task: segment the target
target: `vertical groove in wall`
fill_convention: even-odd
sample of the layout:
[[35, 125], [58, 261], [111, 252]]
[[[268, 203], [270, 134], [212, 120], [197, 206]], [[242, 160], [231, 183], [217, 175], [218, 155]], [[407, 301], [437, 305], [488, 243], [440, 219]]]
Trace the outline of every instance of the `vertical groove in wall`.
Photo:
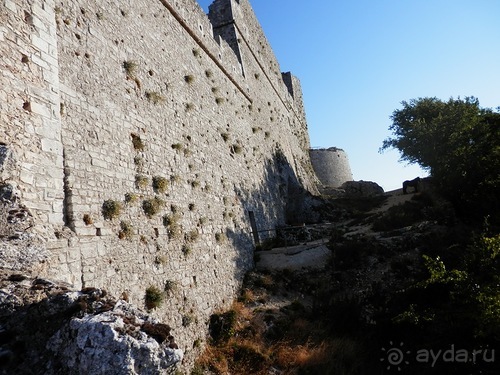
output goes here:
[[65, 147], [63, 150], [63, 190], [64, 194], [63, 203], [63, 216], [64, 224], [74, 232], [75, 232], [74, 214], [73, 209], [72, 194], [73, 196], [69, 181], [70, 177], [70, 169], [67, 164]]

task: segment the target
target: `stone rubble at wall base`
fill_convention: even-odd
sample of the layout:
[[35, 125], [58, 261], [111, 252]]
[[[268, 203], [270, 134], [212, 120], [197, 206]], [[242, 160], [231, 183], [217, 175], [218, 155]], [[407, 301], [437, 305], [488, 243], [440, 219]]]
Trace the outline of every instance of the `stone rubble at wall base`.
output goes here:
[[182, 361], [183, 351], [177, 348], [173, 336], [170, 336], [170, 328], [123, 300], [116, 301], [100, 289], [88, 288], [78, 292], [69, 290], [66, 284], [53, 282], [46, 279], [30, 278], [23, 274], [2, 270], [0, 276], [0, 374], [26, 373], [43, 375], [58, 374], [105, 374], [116, 375], [131, 374], [152, 375], [174, 373], [177, 364]]

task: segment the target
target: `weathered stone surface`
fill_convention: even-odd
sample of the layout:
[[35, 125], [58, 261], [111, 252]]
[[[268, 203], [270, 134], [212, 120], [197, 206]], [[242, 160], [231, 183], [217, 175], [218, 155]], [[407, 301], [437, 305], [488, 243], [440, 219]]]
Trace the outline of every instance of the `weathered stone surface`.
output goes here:
[[154, 338], [146, 334], [142, 329], [145, 323], [155, 324], [156, 322], [124, 301], [118, 301], [113, 310], [95, 315], [86, 315], [81, 318], [75, 317], [52, 337], [47, 344], [47, 349], [53, 352], [56, 359], [51, 363], [48, 373], [53, 373], [54, 368], [61, 368], [67, 374], [108, 374], [112, 375], [133, 374], [149, 375], [158, 374], [164, 374], [183, 358], [182, 350], [170, 347], [168, 342], [160, 343]]
[[15, 197], [14, 190], [13, 186], [9, 184], [0, 184], [0, 202], [5, 203], [11, 203], [15, 201]]
[[161, 323], [155, 318], [123, 300], [116, 300], [105, 291], [97, 288], [85, 288], [80, 291], [70, 290], [70, 285], [44, 278], [33, 278], [27, 274], [0, 269], [0, 356], [2, 360], [0, 367], [0, 374], [28, 374], [44, 375], [67, 374], [169, 374], [175, 371], [176, 365], [183, 359], [183, 351], [179, 349], [168, 325]]
[[0, 181], [5, 180], [9, 178], [9, 174], [12, 173], [12, 169], [14, 165], [13, 156], [12, 157], [12, 152], [7, 146], [0, 143]]
[[367, 197], [371, 197], [384, 194], [384, 190], [381, 186], [374, 182], [368, 181], [364, 181], [348, 181], [343, 184], [340, 189], [344, 190], [344, 197], [354, 198]]

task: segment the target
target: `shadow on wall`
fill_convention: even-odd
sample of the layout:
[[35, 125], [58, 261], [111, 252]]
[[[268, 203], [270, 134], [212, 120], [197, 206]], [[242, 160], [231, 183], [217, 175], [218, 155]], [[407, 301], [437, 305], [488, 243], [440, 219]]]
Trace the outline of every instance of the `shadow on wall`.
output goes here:
[[[320, 217], [314, 211], [314, 204], [316, 200], [311, 193], [304, 189], [289, 162], [281, 150], [277, 149], [264, 165], [264, 177], [259, 187], [253, 190], [243, 189], [238, 186], [233, 188], [245, 212], [245, 219], [248, 225], [239, 232], [232, 228], [226, 228], [226, 236], [238, 253], [236, 257], [236, 269], [238, 273], [244, 272], [253, 266], [253, 251], [256, 245], [250, 223], [250, 215], [254, 216], [257, 231], [262, 231], [261, 240], [271, 233], [275, 233], [275, 229], [282, 226], [314, 222]], [[234, 275], [239, 278], [244, 274]]]

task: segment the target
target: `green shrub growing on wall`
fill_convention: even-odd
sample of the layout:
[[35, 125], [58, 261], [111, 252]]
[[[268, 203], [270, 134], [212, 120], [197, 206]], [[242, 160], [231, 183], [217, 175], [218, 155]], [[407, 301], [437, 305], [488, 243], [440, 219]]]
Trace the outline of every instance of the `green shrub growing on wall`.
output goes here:
[[215, 236], [216, 242], [220, 244], [221, 243], [225, 242], [226, 238], [227, 238], [225, 234], [223, 233], [218, 232], [214, 234], [216, 235]]
[[185, 240], [188, 242], [192, 243], [197, 241], [199, 237], [199, 234], [197, 230], [195, 228], [187, 233], [185, 233]]
[[132, 142], [133, 146], [135, 150], [139, 151], [143, 151], [145, 147], [145, 145], [140, 136], [134, 133], [131, 134]]
[[150, 286], [146, 289], [145, 298], [145, 304], [147, 309], [150, 310], [159, 307], [163, 301], [164, 297], [162, 291], [158, 288], [154, 286]]
[[182, 323], [183, 327], [186, 327], [193, 323], [195, 320], [195, 319], [192, 315], [188, 314], [187, 315], [183, 315], [182, 319]]
[[138, 65], [136, 62], [128, 60], [129, 61], [124, 61], [122, 65], [128, 78], [132, 79], [135, 78], [135, 75], [137, 71]]
[[119, 232], [118, 237], [121, 239], [128, 239], [132, 238], [133, 232], [133, 228], [131, 224], [127, 222], [121, 221], [120, 226], [121, 230]]
[[165, 177], [155, 176], [154, 176], [152, 181], [152, 185], [155, 192], [159, 193], [163, 193], [167, 190], [168, 186], [168, 181]]
[[160, 104], [165, 102], [166, 100], [165, 96], [157, 92], [153, 91], [146, 91], [145, 94], [146, 98], [151, 102], [156, 105], [156, 104]]
[[110, 199], [105, 201], [102, 206], [102, 214], [105, 219], [110, 220], [117, 217], [121, 214], [122, 208], [122, 206], [120, 202], [113, 200]]
[[125, 202], [128, 203], [132, 204], [138, 201], [138, 195], [133, 193], [126, 193], [125, 196]]
[[185, 244], [185, 245], [182, 246], [182, 253], [183, 253], [185, 257], [189, 256], [189, 255], [192, 251], [191, 247]]
[[179, 222], [180, 217], [176, 214], [175, 213], [171, 215], [164, 215], [163, 218], [163, 225], [167, 228], [168, 234], [170, 239], [176, 239], [180, 237], [181, 233], [181, 228]]
[[159, 213], [161, 209], [165, 204], [163, 200], [158, 197], [153, 197], [155, 198], [144, 200], [142, 206], [144, 212], [149, 219], [158, 213]]
[[172, 149], [176, 150], [177, 151], [181, 151], [183, 148], [182, 144], [178, 143], [173, 144], [171, 145]]
[[144, 165], [144, 160], [142, 156], [138, 155], [137, 154], [134, 158], [134, 163], [136, 167], [138, 172], [141, 171]]
[[141, 189], [143, 189], [147, 187], [149, 183], [149, 179], [145, 176], [139, 174], [135, 176], [135, 182], [136, 188]]

